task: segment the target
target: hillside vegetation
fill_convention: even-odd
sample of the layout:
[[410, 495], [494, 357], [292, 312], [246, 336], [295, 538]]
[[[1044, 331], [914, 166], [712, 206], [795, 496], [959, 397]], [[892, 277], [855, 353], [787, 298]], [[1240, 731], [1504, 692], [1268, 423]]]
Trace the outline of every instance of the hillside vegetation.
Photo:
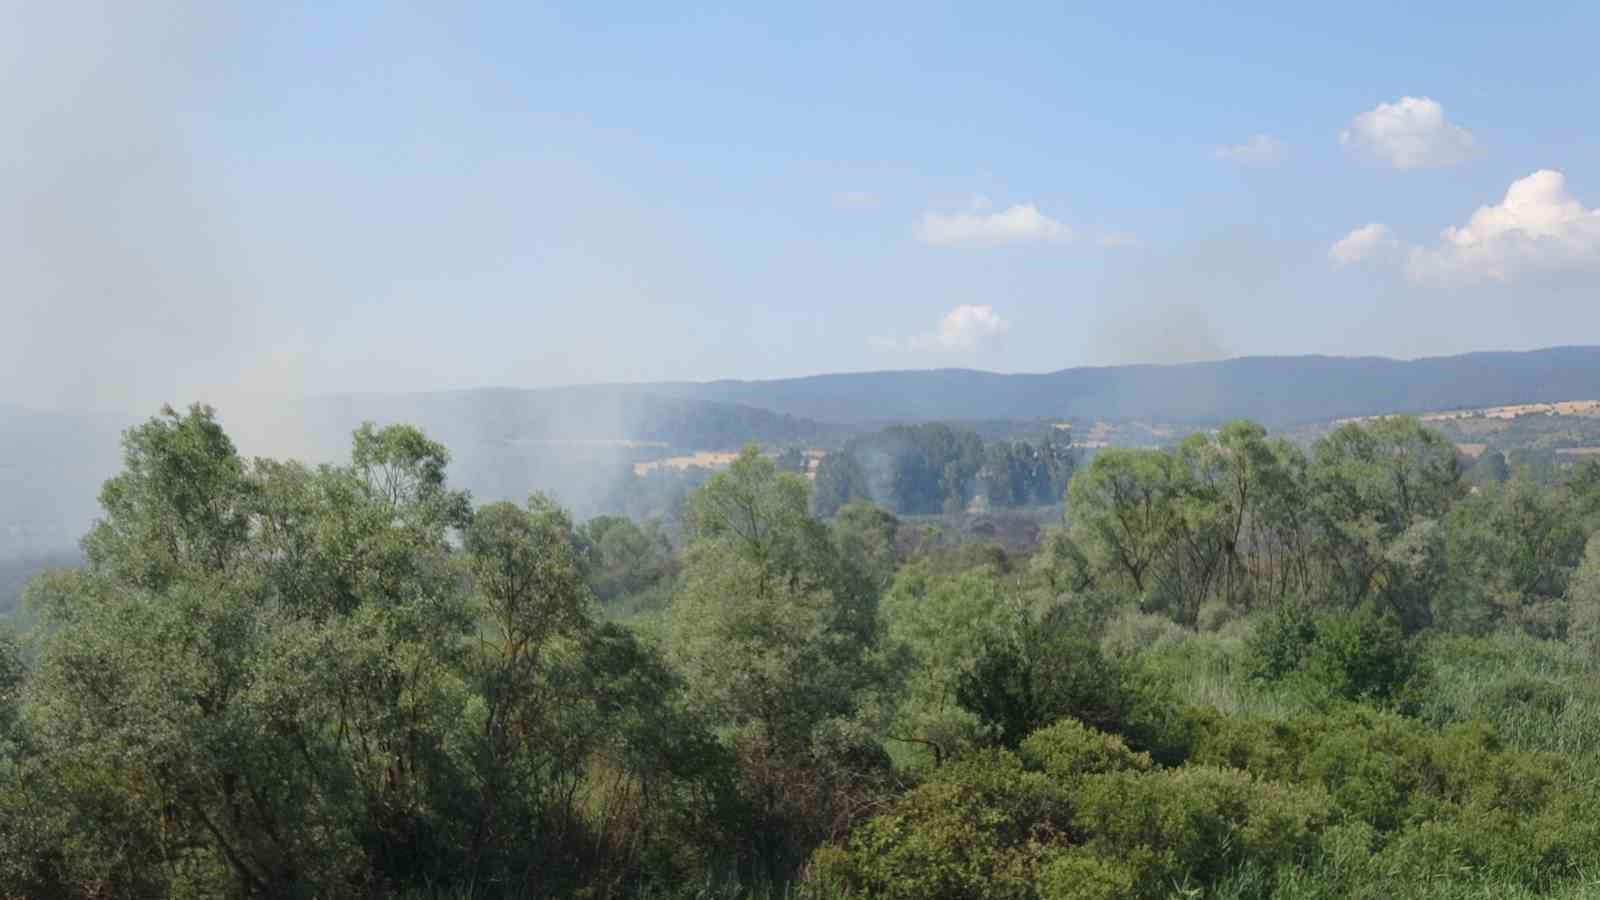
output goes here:
[[[1105, 449], [1070, 477], [1065, 520], [1022, 543], [996, 544], [995, 521], [955, 512], [941, 528], [856, 501], [816, 518], [810, 482], [752, 448], [687, 494], [675, 518], [574, 520], [546, 498], [479, 504], [451, 485], [447, 450], [411, 426], [359, 427], [345, 462], [321, 466], [241, 457], [208, 408], [164, 413], [126, 435], [122, 471], [103, 486], [101, 519], [84, 538], [85, 566], [39, 575], [27, 590], [32, 630], [0, 638], [0, 897], [750, 897], [1027, 898], [1584, 896], [1600, 864], [1600, 461], [1583, 463], [1549, 486], [1523, 476], [1470, 489], [1451, 441], [1413, 418], [1344, 425], [1305, 451], [1247, 421], [1155, 450]], [[936, 447], [946, 432], [915, 432]]]
[[826, 422], [872, 424], [991, 419], [1087, 421], [1117, 419], [1215, 425], [1231, 419], [1248, 418], [1276, 427], [1351, 417], [1600, 397], [1600, 347], [1570, 347], [1523, 352], [1481, 353], [1410, 360], [1315, 356], [1249, 357], [1201, 363], [1072, 368], [1045, 374], [1008, 374], [956, 369], [823, 375], [785, 380], [644, 386], [639, 389], [696, 399], [744, 404]]
[[[1399, 361], [1373, 358], [1260, 357], [1178, 365], [1081, 368], [1043, 374], [1003, 374], [955, 369], [842, 374], [756, 382], [669, 383], [307, 397], [225, 411], [248, 454], [287, 455], [327, 463], [342, 458], [348, 433], [365, 421], [413, 424], [453, 450], [452, 480], [481, 499], [519, 499], [531, 489], [544, 490], [580, 516], [658, 512], [679, 490], [660, 481], [646, 486], [653, 499], [639, 503], [639, 485], [629, 478], [638, 463], [707, 451], [736, 451], [746, 443], [781, 448], [836, 449], [885, 428], [938, 422], [976, 432], [985, 442], [1035, 439], [1054, 424], [1072, 424], [1078, 447], [1154, 445], [1242, 417], [1282, 429], [1353, 417], [1600, 398], [1600, 348], [1580, 347]], [[93, 515], [98, 484], [116, 470], [117, 431], [134, 422], [103, 414], [0, 409], [0, 556], [68, 549]], [[1579, 446], [1562, 439], [1528, 435], [1533, 449]], [[1520, 446], [1516, 431], [1494, 445], [1505, 454]], [[1561, 461], [1553, 450], [1541, 455], [1553, 470]], [[965, 502], [980, 494], [963, 489]]]

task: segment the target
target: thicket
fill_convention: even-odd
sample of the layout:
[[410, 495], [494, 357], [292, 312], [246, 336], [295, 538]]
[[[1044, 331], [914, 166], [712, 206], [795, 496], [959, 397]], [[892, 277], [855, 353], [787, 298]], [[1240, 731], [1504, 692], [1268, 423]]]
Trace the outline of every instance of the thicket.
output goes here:
[[102, 490], [102, 517], [83, 541], [84, 565], [39, 576], [27, 590], [32, 629], [0, 636], [0, 896], [29, 897], [839, 897], [935, 898], [1581, 896], [1600, 863], [1600, 468], [1578, 466], [1562, 483], [1468, 483], [1453, 445], [1411, 419], [1340, 428], [1306, 453], [1243, 422], [1162, 450], [1105, 450], [1070, 481], [1066, 518], [1029, 553], [981, 543], [952, 544], [873, 505], [854, 502], [819, 520], [808, 481], [751, 449], [684, 499], [675, 522], [606, 517], [579, 524], [545, 498], [478, 506], [447, 482], [447, 451], [406, 425], [356, 431], [348, 463], [320, 467], [240, 457], [207, 408], [165, 413], [125, 435], [125, 469]]
[[827, 517], [851, 502], [872, 501], [900, 515], [924, 515], [962, 512], [974, 505], [984, 509], [1056, 504], [1078, 462], [1069, 432], [1047, 427], [1041, 436], [1030, 440], [997, 439], [986, 442], [975, 432], [932, 423], [915, 426], [896, 426], [854, 438], [822, 459], [815, 476], [814, 510]]

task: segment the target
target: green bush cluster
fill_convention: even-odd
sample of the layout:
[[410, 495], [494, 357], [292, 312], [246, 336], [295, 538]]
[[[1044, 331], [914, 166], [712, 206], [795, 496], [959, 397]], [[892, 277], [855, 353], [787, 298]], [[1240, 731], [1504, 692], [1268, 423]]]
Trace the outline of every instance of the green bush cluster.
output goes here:
[[1303, 606], [1290, 604], [1265, 616], [1247, 644], [1249, 673], [1261, 681], [1290, 681], [1305, 694], [1331, 700], [1389, 702], [1405, 700], [1405, 694], [1421, 688], [1412, 682], [1423, 674], [1416, 654], [1403, 635], [1398, 617], [1369, 602], [1355, 609], [1314, 614]]
[[1306, 863], [1315, 847], [1315, 836], [1329, 817], [1329, 804], [1323, 791], [1257, 779], [1244, 771], [1207, 765], [1160, 769], [1114, 736], [1098, 733], [1073, 720], [1064, 720], [1025, 739], [1019, 754], [998, 750], [984, 751], [941, 769], [856, 830], [846, 844], [828, 847], [813, 858], [812, 877], [881, 898], [1025, 898], [1160, 897], [1179, 886], [1208, 883], [1248, 860], [1278, 866]]
[[956, 700], [990, 727], [1001, 746], [1016, 747], [1028, 734], [1069, 716], [1103, 731], [1120, 736], [1128, 745], [1163, 763], [1181, 760], [1186, 742], [1180, 708], [1167, 684], [1135, 662], [1106, 656], [1096, 636], [1071, 622], [1051, 619], [1024, 629], [1016, 642], [992, 647], [957, 684]]
[[1473, 875], [1532, 890], [1543, 890], [1600, 863], [1600, 826], [1595, 799], [1558, 755], [1505, 749], [1486, 724], [1462, 725], [1435, 732], [1413, 719], [1360, 706], [1276, 722], [1190, 710], [1194, 741], [1185, 764], [1162, 769], [1118, 739], [1068, 719], [1028, 736], [1017, 753], [991, 749], [942, 768], [839, 843], [814, 856], [812, 875], [872, 896], [896, 898], [1166, 897], [1179, 890], [1244, 882], [1240, 873], [1250, 873], [1256, 897], [1312, 876], [1324, 887], [1354, 892]]

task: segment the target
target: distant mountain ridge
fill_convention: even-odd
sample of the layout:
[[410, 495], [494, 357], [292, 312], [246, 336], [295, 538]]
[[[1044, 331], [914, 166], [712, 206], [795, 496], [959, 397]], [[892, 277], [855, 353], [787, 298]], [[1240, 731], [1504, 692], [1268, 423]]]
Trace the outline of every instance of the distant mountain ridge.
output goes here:
[[642, 384], [633, 389], [679, 397], [751, 406], [823, 422], [862, 425], [899, 421], [1002, 419], [1135, 419], [1199, 425], [1246, 417], [1277, 428], [1352, 416], [1600, 397], [1600, 346], [1571, 346], [1529, 351], [1484, 352], [1404, 360], [1379, 357], [1261, 356], [1198, 363], [1071, 368], [1043, 374], [1006, 374], [964, 369], [915, 370], [821, 375], [780, 380]]
[[[1400, 360], [1374, 357], [1246, 357], [1216, 362], [1064, 369], [1053, 373], [1011, 374], [955, 369], [830, 374], [778, 380], [648, 383], [528, 389], [492, 388], [402, 394], [328, 395], [301, 398], [285, 408], [252, 412], [272, 421], [267, 433], [291, 437], [292, 453], [326, 461], [346, 457], [350, 431], [362, 421], [413, 423], [452, 450], [452, 482], [470, 488], [479, 500], [524, 499], [530, 490], [548, 490], [584, 514], [604, 507], [612, 476], [643, 456], [735, 448], [746, 442], [833, 447], [860, 431], [891, 423], [969, 423], [1115, 420], [1202, 426], [1245, 417], [1279, 429], [1340, 418], [1567, 400], [1600, 399], [1600, 347], [1588, 346]], [[117, 431], [157, 411], [123, 417], [67, 411], [44, 412], [0, 405], [0, 556], [69, 547], [93, 514], [99, 486], [118, 466]], [[220, 409], [225, 426], [239, 412]]]

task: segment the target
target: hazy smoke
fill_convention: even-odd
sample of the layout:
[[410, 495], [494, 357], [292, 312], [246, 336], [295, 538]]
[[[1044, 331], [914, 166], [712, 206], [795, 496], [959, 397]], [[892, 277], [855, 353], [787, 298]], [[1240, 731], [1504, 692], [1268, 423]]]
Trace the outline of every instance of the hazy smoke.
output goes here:
[[34, 405], [126, 410], [172, 396], [179, 383], [216, 367], [248, 332], [251, 297], [229, 277], [222, 234], [226, 230], [187, 163], [174, 100], [180, 89], [197, 9], [69, 2], [7, 4], [0, 54], [7, 132], [19, 138], [0, 147], [0, 270], [5, 273], [0, 309], [14, 326], [0, 331], [3, 400]]
[[1227, 350], [1212, 324], [1209, 314], [1201, 303], [1182, 301], [1163, 304], [1152, 304], [1127, 310], [1124, 316], [1110, 323], [1104, 333], [1104, 339], [1115, 351], [1118, 362], [1171, 364], [1221, 359], [1227, 355]]
[[208, 402], [216, 406], [241, 447], [252, 454], [327, 456], [329, 441], [311, 434], [292, 399], [305, 388], [267, 301], [243, 260], [242, 237], [216, 183], [191, 146], [202, 88], [241, 24], [214, 5], [191, 2], [122, 3], [88, 0], [0, 0], [0, 112], [11, 140], [0, 145], [0, 349], [0, 402], [45, 409], [95, 410], [132, 422], [154, 413], [164, 403]]

